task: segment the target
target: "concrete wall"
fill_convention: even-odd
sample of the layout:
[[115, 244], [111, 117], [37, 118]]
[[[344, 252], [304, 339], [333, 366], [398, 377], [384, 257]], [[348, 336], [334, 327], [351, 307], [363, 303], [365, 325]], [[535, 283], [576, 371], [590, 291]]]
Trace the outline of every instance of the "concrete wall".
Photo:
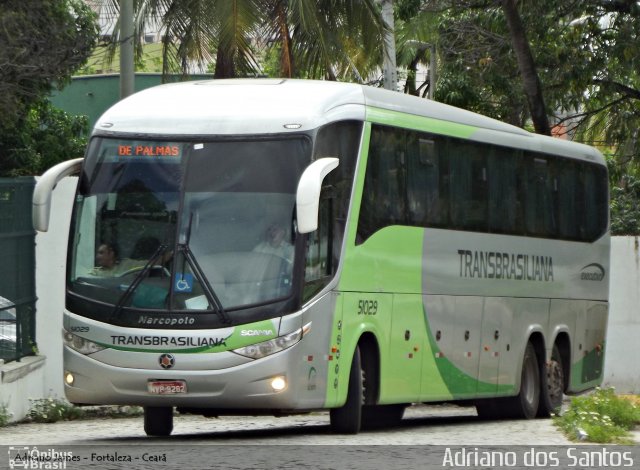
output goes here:
[[[52, 104], [70, 114], [77, 115], [87, 115], [89, 122], [89, 130], [93, 128], [99, 117], [109, 108], [119, 100], [119, 86], [120, 74], [102, 74], [101, 75], [81, 76], [73, 77], [71, 82], [61, 90], [54, 90], [51, 95], [50, 100]], [[137, 92], [162, 83], [162, 75], [155, 73], [135, 73], [134, 91]], [[213, 75], [203, 74], [187, 76], [189, 80], [211, 79]], [[183, 77], [174, 75], [167, 77], [166, 82], [178, 82]]]
[[0, 364], [0, 403], [6, 410], [9, 414], [9, 422], [17, 421], [22, 419], [27, 415], [31, 405], [31, 400], [41, 398], [47, 396], [44, 389], [46, 384], [45, 375], [45, 369], [46, 359], [43, 355], [25, 357], [18, 361], [10, 362], [6, 364]]
[[614, 386], [619, 393], [640, 393], [640, 363], [638, 359], [640, 350], [640, 239], [636, 237], [612, 237], [610, 292], [610, 313], [608, 327], [605, 361], [605, 376], [603, 384]]
[[51, 216], [49, 230], [45, 232], [39, 232], [36, 237], [36, 283], [38, 300], [36, 304], [36, 336], [39, 353], [47, 357], [47, 364], [44, 374], [44, 388], [45, 396], [64, 398], [62, 355], [62, 317], [64, 306], [66, 255], [71, 211], [77, 184], [77, 177], [69, 177], [62, 180], [53, 191]]
[[[36, 278], [38, 298], [37, 311], [37, 340], [40, 353], [47, 357], [47, 365], [44, 372], [44, 389], [47, 396], [63, 397], [62, 372], [62, 346], [61, 333], [64, 302], [64, 282], [69, 220], [74, 193], [77, 182], [77, 178], [65, 178], [54, 191], [51, 224], [48, 232], [38, 234], [36, 238]], [[640, 363], [637, 359], [640, 342], [640, 257], [639, 240], [635, 237], [613, 237], [612, 242], [611, 273], [611, 299], [604, 383], [615, 387], [618, 391], [626, 393], [640, 393]]]

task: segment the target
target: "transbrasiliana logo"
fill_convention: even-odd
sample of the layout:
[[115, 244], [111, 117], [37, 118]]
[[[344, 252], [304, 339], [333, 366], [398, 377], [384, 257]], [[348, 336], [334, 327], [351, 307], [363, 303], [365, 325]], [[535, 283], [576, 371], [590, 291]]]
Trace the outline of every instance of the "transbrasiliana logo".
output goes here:
[[580, 274], [580, 279], [588, 281], [601, 281], [604, 279], [606, 272], [605, 268], [601, 265], [597, 263], [593, 263], [582, 267]]
[[8, 451], [9, 455], [9, 469], [67, 469], [67, 462], [76, 462], [80, 460], [78, 456], [73, 456], [73, 453], [69, 451], [59, 451], [49, 448], [40, 450], [36, 447], [18, 447], [10, 446]]

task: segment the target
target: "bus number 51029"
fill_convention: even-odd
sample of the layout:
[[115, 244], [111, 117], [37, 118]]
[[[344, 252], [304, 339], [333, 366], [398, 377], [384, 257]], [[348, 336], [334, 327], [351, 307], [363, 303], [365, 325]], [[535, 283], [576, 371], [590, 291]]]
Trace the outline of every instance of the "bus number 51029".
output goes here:
[[359, 300], [358, 305], [358, 315], [377, 315], [378, 304], [377, 300]]

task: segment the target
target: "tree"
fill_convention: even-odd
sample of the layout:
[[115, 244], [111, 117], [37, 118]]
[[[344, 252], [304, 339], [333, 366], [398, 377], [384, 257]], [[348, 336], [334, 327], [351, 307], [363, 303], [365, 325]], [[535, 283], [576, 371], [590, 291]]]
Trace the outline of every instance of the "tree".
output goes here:
[[[432, 95], [435, 85], [431, 81], [432, 73], [437, 61], [435, 51], [438, 40], [437, 22], [436, 15], [421, 9], [421, 0], [399, 0], [394, 3], [396, 18], [395, 22], [397, 54], [397, 66], [406, 68], [407, 72], [404, 90], [405, 93], [420, 96]], [[422, 84], [418, 85], [417, 80], [417, 73], [420, 64], [429, 68], [429, 77]]]
[[609, 157], [611, 184], [612, 230], [616, 233], [638, 233], [640, 216], [639, 192], [640, 157], [640, 51], [637, 46], [640, 34], [640, 3], [635, 0], [548, 0], [540, 2], [492, 0], [422, 0], [417, 11], [430, 13], [439, 26], [437, 36], [441, 59], [436, 99], [487, 115], [525, 128], [530, 117], [535, 122], [521, 87], [515, 85], [526, 81], [516, 58], [513, 35], [509, 29], [504, 6], [518, 6], [517, 14], [526, 28], [526, 35], [538, 78], [546, 113], [559, 135], [600, 147]]
[[577, 111], [565, 117], [564, 122], [583, 140], [611, 148], [615, 155], [616, 164], [623, 169], [637, 171], [640, 167], [640, 63], [640, 51], [637, 46], [640, 36], [640, 5], [636, 1], [621, 0], [613, 2], [586, 2], [583, 16], [572, 24], [572, 33], [581, 39], [580, 47], [588, 61], [581, 74], [572, 78], [576, 85], [576, 89], [584, 89], [583, 99]]
[[84, 63], [94, 47], [98, 32], [94, 16], [85, 4], [76, 0], [4, 0], [0, 6], [0, 111], [0, 175], [10, 176], [39, 173], [53, 164], [72, 157], [81, 156], [85, 143], [81, 136], [87, 127], [86, 120], [69, 116], [51, 106], [45, 98], [55, 86], [61, 86], [69, 80], [72, 73]]
[[1, 124], [24, 116], [35, 102], [48, 93], [56, 85], [61, 86], [82, 63], [87, 59], [94, 47], [97, 36], [97, 28], [94, 17], [88, 7], [78, 0], [61, 0], [53, 2], [48, 0], [4, 0], [0, 6], [0, 94]]
[[31, 106], [26, 116], [12, 124], [2, 128], [2, 134], [0, 138], [0, 175], [12, 177], [41, 174], [47, 169], [61, 161], [82, 156], [86, 147], [88, 128], [88, 120], [86, 116], [72, 116], [59, 109], [55, 108], [45, 97]]
[[550, 135], [550, 128], [547, 116], [547, 110], [545, 105], [540, 82], [537, 72], [535, 63], [528, 40], [527, 39], [525, 29], [516, 6], [515, 0], [501, 0], [502, 8], [509, 28], [512, 46], [516, 57], [520, 73], [524, 87], [524, 92], [528, 102], [529, 111], [536, 131], [539, 134]]
[[[215, 62], [215, 78], [224, 78], [254, 76], [262, 72], [258, 62], [258, 49], [267, 49], [280, 55], [277, 76], [337, 79], [343, 77], [350, 79], [365, 76], [370, 72], [372, 65], [369, 57], [381, 43], [383, 24], [374, 0], [324, 0], [320, 1], [298, 0], [139, 0], [136, 4], [136, 37], [138, 44], [148, 22], [160, 20], [163, 31], [163, 72], [167, 74], [177, 72], [186, 74], [195, 66], [201, 68], [211, 62]], [[117, 24], [110, 45], [113, 53], [119, 41]], [[113, 13], [118, 11], [118, 0], [112, 0], [109, 7]]]

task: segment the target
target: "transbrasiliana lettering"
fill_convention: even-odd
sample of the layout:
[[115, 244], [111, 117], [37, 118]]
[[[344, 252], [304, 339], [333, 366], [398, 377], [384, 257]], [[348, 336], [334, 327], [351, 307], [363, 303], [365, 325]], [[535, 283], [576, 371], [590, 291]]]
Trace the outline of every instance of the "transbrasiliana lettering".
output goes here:
[[117, 336], [111, 336], [112, 344], [118, 346], [162, 346], [185, 347], [211, 347], [226, 346], [226, 338], [198, 337], [177, 337], [155, 336], [131, 336], [119, 335]]
[[544, 256], [524, 254], [518, 254], [502, 252], [484, 251], [458, 250], [460, 260], [459, 267], [459, 276], [463, 278], [493, 279], [504, 280], [517, 280], [554, 282], [553, 265], [553, 258], [549, 256]]

